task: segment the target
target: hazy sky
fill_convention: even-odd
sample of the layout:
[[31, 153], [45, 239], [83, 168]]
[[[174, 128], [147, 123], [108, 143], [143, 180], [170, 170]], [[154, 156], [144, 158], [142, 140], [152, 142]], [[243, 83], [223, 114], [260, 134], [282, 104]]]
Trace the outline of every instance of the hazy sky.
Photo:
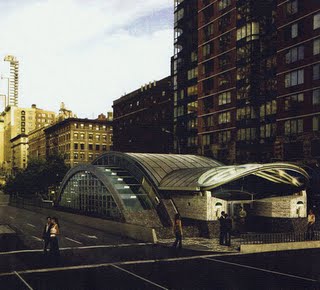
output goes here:
[[[19, 107], [28, 107], [35, 103], [40, 108], [58, 111], [61, 102], [64, 101], [67, 108], [72, 110], [80, 117], [94, 118], [101, 112], [105, 113], [112, 109], [112, 101], [148, 82], [160, 79], [170, 74], [170, 58], [173, 53], [173, 0], [29, 0], [0, 0], [0, 73], [7, 75], [7, 64], [2, 61], [6, 54], [13, 54], [20, 60]], [[5, 93], [7, 85], [6, 80], [0, 80], [0, 94]]]

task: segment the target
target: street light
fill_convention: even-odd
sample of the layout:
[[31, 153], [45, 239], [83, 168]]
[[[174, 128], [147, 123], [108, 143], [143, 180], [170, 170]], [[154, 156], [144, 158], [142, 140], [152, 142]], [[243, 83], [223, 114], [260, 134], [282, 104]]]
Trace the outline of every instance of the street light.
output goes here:
[[172, 134], [175, 139], [177, 143], [178, 154], [179, 154], [181, 153], [180, 148], [180, 142], [177, 136], [172, 132], [163, 128], [162, 127], [162, 132], [169, 133], [167, 134]]

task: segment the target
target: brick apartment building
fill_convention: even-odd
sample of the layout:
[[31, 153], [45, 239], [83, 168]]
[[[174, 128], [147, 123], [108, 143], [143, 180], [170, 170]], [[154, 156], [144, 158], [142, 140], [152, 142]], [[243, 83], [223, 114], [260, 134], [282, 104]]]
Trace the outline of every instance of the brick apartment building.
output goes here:
[[173, 118], [172, 93], [171, 77], [167, 77], [158, 81], [151, 82], [132, 92], [114, 101], [113, 106], [114, 117], [113, 120], [114, 138], [113, 147], [115, 151], [126, 152], [162, 153], [173, 152], [173, 139], [175, 139], [173, 132], [172, 122]]

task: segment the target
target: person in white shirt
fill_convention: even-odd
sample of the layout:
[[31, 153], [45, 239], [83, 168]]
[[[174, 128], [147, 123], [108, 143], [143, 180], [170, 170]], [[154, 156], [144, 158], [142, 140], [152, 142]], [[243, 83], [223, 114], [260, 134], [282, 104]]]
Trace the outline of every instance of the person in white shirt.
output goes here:
[[55, 263], [57, 263], [60, 256], [59, 246], [58, 241], [58, 236], [60, 233], [59, 226], [57, 218], [53, 217], [51, 219], [52, 226], [50, 229], [50, 253], [53, 258]]

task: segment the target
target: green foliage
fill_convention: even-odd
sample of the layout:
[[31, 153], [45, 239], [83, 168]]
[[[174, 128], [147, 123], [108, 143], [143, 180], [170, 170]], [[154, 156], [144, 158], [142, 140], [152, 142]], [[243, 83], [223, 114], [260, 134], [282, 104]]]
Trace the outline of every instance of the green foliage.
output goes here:
[[69, 167], [65, 165], [63, 156], [56, 154], [48, 156], [46, 160], [42, 159], [33, 159], [29, 160], [27, 168], [25, 170], [17, 172], [17, 173], [14, 177], [12, 176], [8, 179], [4, 188], [4, 191], [9, 194], [30, 195], [40, 194], [43, 195], [47, 195], [48, 191], [48, 187], [54, 186], [56, 187], [58, 186], [69, 169]]

